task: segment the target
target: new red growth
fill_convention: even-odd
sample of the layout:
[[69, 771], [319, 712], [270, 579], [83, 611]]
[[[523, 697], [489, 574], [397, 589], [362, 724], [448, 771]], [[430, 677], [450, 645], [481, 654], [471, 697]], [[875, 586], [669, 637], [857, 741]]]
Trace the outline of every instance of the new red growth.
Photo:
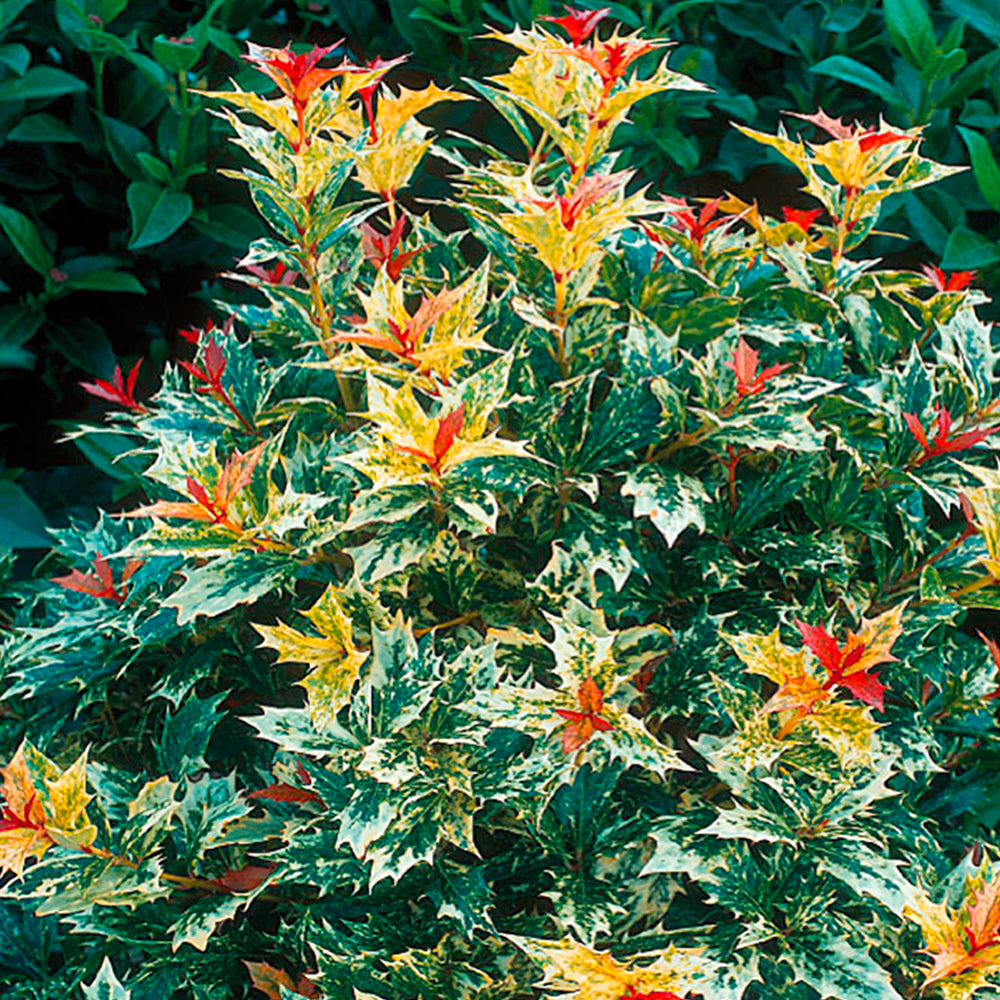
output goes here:
[[268, 268], [261, 265], [251, 264], [243, 265], [243, 269], [250, 274], [271, 285], [279, 285], [286, 286], [293, 285], [299, 276], [298, 272], [290, 269], [282, 262], [278, 261]]
[[936, 430], [933, 438], [929, 438], [927, 432], [916, 415], [912, 413], [904, 413], [903, 417], [909, 430], [923, 449], [923, 454], [917, 458], [916, 464], [920, 465], [932, 458], [947, 453], [965, 450], [982, 441], [1000, 429], [1000, 425], [971, 430], [952, 436], [952, 415], [948, 409], [937, 405]]
[[567, 51], [592, 67], [598, 74], [601, 80], [605, 97], [609, 95], [617, 82], [623, 78], [628, 67], [640, 57], [666, 44], [665, 42], [650, 42], [632, 38], [624, 38], [602, 41], [594, 40], [588, 47], [576, 44]]
[[612, 730], [615, 725], [600, 715], [603, 710], [603, 691], [592, 678], [587, 678], [580, 686], [577, 692], [577, 697], [581, 710], [555, 709], [556, 713], [570, 723], [563, 729], [562, 738], [563, 750], [567, 753], [573, 752], [586, 744], [595, 732]]
[[628, 175], [629, 171], [621, 171], [613, 174], [589, 176], [581, 179], [570, 194], [558, 195], [551, 199], [537, 199], [531, 202], [545, 211], [558, 204], [561, 224], [568, 231], [572, 231], [584, 211], [607, 193], [621, 186]]
[[[843, 649], [823, 626], [812, 626], [795, 618], [795, 624], [801, 633], [804, 643], [813, 653], [827, 672], [827, 677], [822, 690], [829, 690], [835, 686], [845, 687], [853, 696], [883, 712], [885, 687], [878, 678], [878, 674], [870, 672], [870, 667], [853, 670], [866, 654], [867, 646], [859, 637], [849, 632]], [[895, 660], [891, 655], [885, 654], [883, 659]]]
[[363, 104], [369, 127], [369, 138], [371, 142], [378, 142], [378, 135], [373, 103], [374, 97], [386, 73], [392, 68], [408, 60], [408, 55], [403, 55], [391, 60], [384, 60], [379, 56], [373, 61], [363, 63], [361, 67], [357, 67], [355, 71], [378, 74], [371, 82], [362, 87], [358, 88], [357, 92]]
[[929, 279], [936, 292], [944, 292], [961, 291], [968, 287], [976, 276], [977, 271], [959, 271], [948, 274], [939, 267], [932, 265], [924, 265], [921, 270], [924, 275]]
[[588, 39], [595, 29], [598, 23], [611, 13], [610, 8], [603, 8], [596, 10], [581, 10], [565, 6], [566, 14], [558, 18], [552, 15], [542, 16], [540, 20], [551, 22], [560, 26], [567, 32], [573, 45], [578, 46]]
[[398, 281], [403, 271], [415, 257], [425, 249], [425, 244], [412, 251], [399, 251], [406, 220], [401, 213], [393, 223], [389, 233], [385, 235], [381, 234], [369, 223], [361, 223], [360, 230], [362, 237], [361, 249], [366, 260], [378, 270], [385, 266], [388, 275], [394, 283]]
[[305, 127], [305, 110], [315, 90], [335, 75], [350, 71], [355, 68], [346, 64], [333, 68], [318, 68], [316, 64], [343, 43], [341, 39], [333, 44], [325, 47], [314, 47], [306, 53], [294, 54], [288, 44], [282, 49], [262, 49], [263, 55], [244, 55], [245, 59], [253, 63], [279, 86], [283, 94], [291, 100], [296, 114], [299, 133], [298, 141], [292, 144], [296, 153], [304, 144], [308, 145]]
[[[236, 406], [229, 392], [221, 383], [227, 367], [227, 359], [223, 350], [212, 333], [213, 325], [210, 319], [204, 330], [192, 329], [179, 331], [180, 335], [189, 342], [202, 346], [202, 365], [180, 358], [179, 363], [195, 380], [205, 384], [195, 387], [196, 392], [211, 395], [229, 409], [247, 431], [255, 434], [256, 432], [250, 423]], [[227, 337], [232, 332], [233, 320], [231, 316], [219, 331]]]
[[75, 569], [65, 576], [51, 578], [50, 582], [69, 590], [83, 593], [119, 604], [123, 604], [127, 596], [125, 588], [132, 575], [143, 565], [144, 561], [139, 559], [128, 559], [125, 564], [119, 582], [115, 585], [111, 568], [101, 553], [97, 553], [92, 563], [93, 573], [83, 573]]
[[798, 226], [802, 231], [807, 233], [819, 216], [823, 214], [823, 209], [805, 210], [799, 209], [788, 206], [782, 206], [781, 210], [783, 215], [784, 221], [792, 223]]
[[758, 394], [764, 390], [767, 382], [791, 366], [784, 363], [770, 366], [758, 372], [759, 353], [750, 347], [741, 336], [734, 351], [732, 360], [724, 362], [724, 366], [733, 371], [736, 378], [736, 390], [739, 398]]
[[141, 357], [129, 372], [127, 379], [123, 378], [121, 367], [116, 364], [111, 381], [99, 379], [94, 382], [79, 382], [80, 386], [87, 392], [95, 397], [114, 402], [138, 412], [147, 412], [146, 407], [137, 401], [134, 396], [134, 391], [142, 361]]
[[718, 227], [734, 224], [735, 218], [727, 216], [715, 217], [723, 198], [719, 197], [705, 202], [699, 213], [683, 199], [678, 199], [663, 195], [663, 199], [668, 205], [668, 213], [676, 227], [683, 231], [696, 245], [700, 249], [707, 234]]
[[421, 450], [401, 445], [394, 445], [398, 450], [413, 455], [427, 464], [436, 475], [441, 475], [441, 464], [454, 443], [464, 424], [465, 414], [465, 403], [439, 420], [432, 448], [434, 454], [428, 454]]

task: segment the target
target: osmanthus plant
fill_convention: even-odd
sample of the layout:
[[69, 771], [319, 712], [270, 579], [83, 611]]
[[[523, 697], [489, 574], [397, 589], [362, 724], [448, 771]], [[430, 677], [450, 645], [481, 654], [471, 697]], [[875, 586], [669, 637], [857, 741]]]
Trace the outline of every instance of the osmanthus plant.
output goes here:
[[[642, 188], [610, 151], [613, 132], [650, 93], [704, 87], [668, 68], [668, 43], [610, 27], [608, 11], [574, 11], [488, 39], [512, 51], [508, 72], [458, 91], [394, 88], [391, 63], [338, 61], [336, 48], [248, 48], [263, 88], [208, 94], [245, 155], [237, 169], [271, 230], [227, 277], [248, 286], [204, 328], [184, 333], [195, 353], [167, 366], [153, 398], [135, 398], [135, 371], [87, 387], [115, 407], [107, 424], [74, 431], [93, 448], [125, 438], [120, 509], [62, 529], [38, 579], [19, 590], [3, 652], [0, 979], [5, 997], [228, 1000], [240, 996], [479, 1000], [528, 997], [577, 1000], [964, 1000], [1000, 992], [1000, 857], [995, 848], [998, 649], [988, 614], [1000, 608], [999, 353], [973, 275], [891, 270], [863, 253], [886, 199], [951, 173], [920, 155], [920, 130], [809, 115], [811, 142], [748, 131], [799, 167], [812, 208], [791, 191], [778, 218], [730, 193], [695, 203]], [[509, 152], [430, 128], [435, 104], [483, 99], [509, 124]], [[441, 230], [419, 198], [419, 167], [431, 155], [450, 169], [450, 208], [468, 228]]]

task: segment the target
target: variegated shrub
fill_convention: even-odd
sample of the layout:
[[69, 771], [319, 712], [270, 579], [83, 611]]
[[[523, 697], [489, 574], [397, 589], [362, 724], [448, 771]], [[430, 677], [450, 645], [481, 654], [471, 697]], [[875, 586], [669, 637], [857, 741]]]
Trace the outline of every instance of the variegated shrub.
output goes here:
[[[243, 85], [207, 94], [238, 147], [233, 163], [272, 234], [251, 244], [211, 325], [184, 333], [195, 354], [165, 368], [155, 396], [137, 401], [135, 371], [86, 388], [116, 406], [106, 424], [73, 430], [94, 453], [118, 451], [121, 509], [62, 530], [39, 578], [14, 594], [15, 624], [3, 646], [0, 980], [4, 997], [223, 1000], [252, 995], [289, 999], [872, 1000], [1000, 996], [1000, 855], [988, 845], [1000, 816], [994, 715], [1000, 648], [988, 632], [1000, 599], [999, 352], [972, 275], [892, 270], [864, 253], [892, 197], [953, 172], [920, 156], [920, 130], [800, 114], [796, 133], [743, 130], [801, 170], [808, 205], [773, 214], [730, 193], [694, 202], [657, 192], [617, 164], [615, 130], [649, 94], [706, 88], [668, 67], [668, 42], [628, 34], [603, 11], [573, 11], [484, 41], [510, 51], [508, 71], [458, 90], [394, 86], [394, 62], [338, 63], [332, 46], [304, 52], [249, 47]], [[480, 100], [509, 124], [507, 149], [431, 128], [436, 106]], [[431, 157], [449, 174], [449, 210], [466, 228], [442, 230], [420, 195], [421, 165]]]

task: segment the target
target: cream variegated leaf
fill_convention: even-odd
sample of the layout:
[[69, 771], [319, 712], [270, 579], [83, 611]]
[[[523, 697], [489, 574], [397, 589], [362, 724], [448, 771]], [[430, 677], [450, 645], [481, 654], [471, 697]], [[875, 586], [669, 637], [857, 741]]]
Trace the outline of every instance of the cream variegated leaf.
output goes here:
[[309, 673], [299, 682], [307, 691], [311, 716], [318, 729], [322, 729], [334, 719], [337, 713], [348, 701], [369, 654], [355, 646], [352, 625], [341, 603], [336, 587], [332, 583], [304, 614], [320, 635], [303, 633], [280, 621], [274, 626], [253, 624], [263, 638], [262, 647], [274, 650], [278, 654], [276, 663], [300, 663], [309, 667]]

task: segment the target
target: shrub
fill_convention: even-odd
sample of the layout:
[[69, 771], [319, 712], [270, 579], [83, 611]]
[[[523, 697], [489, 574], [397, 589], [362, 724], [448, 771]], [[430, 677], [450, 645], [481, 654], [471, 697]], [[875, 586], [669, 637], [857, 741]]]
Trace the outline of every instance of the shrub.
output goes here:
[[[972, 633], [1000, 596], [1000, 478], [993, 466], [997, 354], [972, 273], [890, 271], [862, 254], [886, 201], [954, 172], [920, 155], [921, 129], [846, 123], [815, 111], [810, 142], [743, 129], [799, 169], [813, 209], [786, 207], [779, 219], [729, 195], [694, 204], [637, 189], [609, 149], [614, 131], [649, 94], [704, 88], [666, 66], [665, 41], [609, 28], [601, 11], [492, 34], [516, 55], [506, 73], [472, 84], [525, 147], [520, 159], [457, 135], [435, 136], [420, 116], [467, 93], [388, 86], [392, 60], [356, 66], [319, 47], [305, 53], [249, 46], [248, 57], [277, 87], [270, 98], [236, 87], [207, 95], [257, 167], [237, 170], [270, 228], [231, 274], [259, 293], [257, 304], [219, 305], [226, 322], [184, 332], [194, 357], [166, 367], [160, 392], [144, 400], [122, 370], [88, 390], [118, 406], [106, 427], [80, 427], [84, 439], [123, 434], [148, 503], [58, 532], [60, 575], [24, 588], [4, 651], [6, 764], [0, 826], [6, 995], [17, 997], [206, 998], [240, 995], [404, 998], [554, 996], [616, 1000], [911, 997], [922, 989], [955, 1000], [987, 988], [1000, 964], [997, 853], [977, 841], [997, 824], [993, 714], [1000, 647]], [[444, 233], [408, 188], [426, 155], [447, 162], [466, 231]]]

